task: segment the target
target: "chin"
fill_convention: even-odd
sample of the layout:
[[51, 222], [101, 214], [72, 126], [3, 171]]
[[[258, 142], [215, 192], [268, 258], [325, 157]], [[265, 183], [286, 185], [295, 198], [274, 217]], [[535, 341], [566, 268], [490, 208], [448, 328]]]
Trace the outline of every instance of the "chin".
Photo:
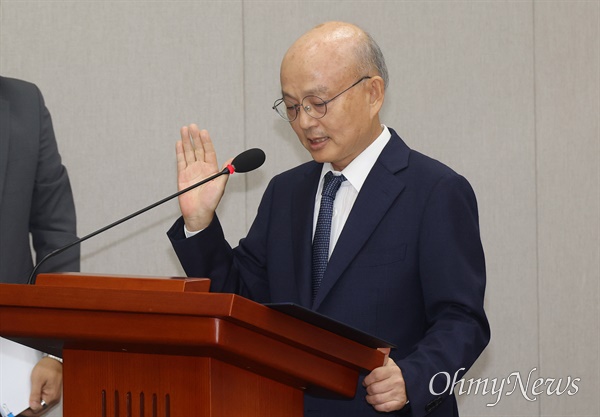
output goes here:
[[323, 152], [313, 152], [309, 151], [310, 154], [313, 160], [318, 163], [323, 163], [330, 162], [330, 158], [327, 158], [326, 155], [325, 156]]

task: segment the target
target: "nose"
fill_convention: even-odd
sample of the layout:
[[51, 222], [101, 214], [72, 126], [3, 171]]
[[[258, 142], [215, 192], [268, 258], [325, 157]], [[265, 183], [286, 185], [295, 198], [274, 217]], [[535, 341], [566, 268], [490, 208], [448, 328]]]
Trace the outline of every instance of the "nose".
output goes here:
[[305, 107], [302, 107], [298, 109], [298, 113], [296, 121], [297, 121], [301, 129], [307, 130], [318, 123], [318, 120], [308, 115], [308, 114], [304, 108]]

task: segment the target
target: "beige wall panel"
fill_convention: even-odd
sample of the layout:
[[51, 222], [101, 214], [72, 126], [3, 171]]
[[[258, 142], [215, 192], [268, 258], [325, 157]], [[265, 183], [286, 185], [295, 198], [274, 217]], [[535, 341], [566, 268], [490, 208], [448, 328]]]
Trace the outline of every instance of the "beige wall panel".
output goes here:
[[600, 132], [599, 128], [600, 102], [599, 30], [600, 12], [599, 2], [535, 2], [536, 68], [536, 96], [538, 189], [540, 314], [540, 363], [539, 376], [543, 378], [563, 378], [562, 389], [567, 385], [567, 377], [580, 378], [578, 392], [572, 396], [567, 393], [541, 396], [541, 410], [543, 416], [600, 416], [600, 374], [599, 269], [600, 229], [599, 180]]
[[[223, 163], [227, 154], [233, 156], [243, 149], [243, 90], [242, 11], [240, 2], [92, 2], [52, 1], [26, 2], [2, 1], [1, 70], [3, 74], [36, 82], [43, 91], [54, 119], [56, 133], [64, 161], [70, 172], [78, 211], [79, 234], [84, 235], [143, 207], [176, 191], [175, 143], [181, 126], [194, 122], [211, 131]], [[159, 275], [183, 274], [164, 233], [179, 214], [177, 205], [174, 201], [82, 244], [82, 270], [90, 272], [129, 273]], [[244, 203], [244, 178], [240, 176], [232, 180], [221, 211], [227, 234], [238, 236], [247, 230], [245, 220], [237, 214]]]
[[[544, 396], [530, 402], [517, 390], [491, 407], [498, 395], [480, 393], [458, 396], [462, 416], [494, 416], [599, 415], [598, 336], [599, 227], [598, 132], [598, 2], [464, 1], [82, 1], [0, 1], [0, 73], [38, 83], [54, 118], [59, 147], [72, 178], [78, 212], [79, 231], [81, 236], [176, 191], [174, 145], [182, 125], [195, 122], [211, 131], [221, 162], [247, 148], [260, 146], [267, 154], [267, 163], [259, 171], [231, 177], [219, 214], [231, 245], [246, 233], [267, 183], [273, 175], [310, 159], [290, 128], [270, 108], [280, 95], [279, 64], [289, 45], [304, 31], [325, 20], [353, 21], [372, 33], [386, 56], [391, 78], [382, 120], [404, 137], [409, 146], [446, 163], [469, 179], [478, 197], [482, 237], [486, 253], [488, 280], [486, 305], [492, 329], [492, 342], [467, 377], [500, 380], [517, 371], [524, 377], [536, 367], [534, 378], [582, 377], [577, 396]], [[183, 274], [164, 233], [179, 214], [176, 202], [172, 202], [83, 244], [83, 270], [90, 272], [129, 273], [160, 275]]]
[[[325, 20], [347, 20], [358, 24], [370, 32], [381, 46], [386, 57], [391, 78], [382, 121], [397, 130], [410, 146], [445, 162], [469, 178], [477, 194], [480, 208], [482, 236], [486, 251], [488, 274], [487, 306], [493, 334], [492, 343], [469, 375], [475, 378], [506, 378], [513, 371], [527, 372], [538, 364], [537, 337], [537, 299], [535, 213], [535, 183], [532, 6], [528, 2], [245, 2], [246, 108], [247, 139], [267, 150], [268, 164], [256, 179], [256, 201], [248, 206], [248, 217], [252, 219], [267, 179], [273, 175], [309, 159], [309, 155], [299, 144], [292, 130], [273, 113], [272, 102], [280, 96], [278, 77], [281, 58], [291, 43], [307, 29]], [[494, 408], [485, 405], [496, 401], [494, 395], [463, 395], [459, 399], [463, 415], [538, 415], [539, 403], [530, 403], [518, 395], [503, 398]]]

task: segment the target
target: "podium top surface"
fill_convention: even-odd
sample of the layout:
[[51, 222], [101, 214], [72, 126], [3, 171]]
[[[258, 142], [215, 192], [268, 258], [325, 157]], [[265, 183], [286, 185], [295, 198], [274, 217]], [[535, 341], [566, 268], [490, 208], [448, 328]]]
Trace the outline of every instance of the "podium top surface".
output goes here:
[[[244, 366], [271, 368], [284, 367], [300, 381], [311, 379], [318, 380], [307, 374], [340, 367], [356, 372], [369, 371], [383, 364], [384, 354], [375, 349], [239, 296], [232, 294], [158, 288], [161, 284], [150, 290], [137, 288], [127, 280], [134, 279], [150, 282], [149, 278], [139, 277], [132, 278], [92, 276], [88, 284], [75, 283], [86, 276], [50, 278], [51, 284], [41, 274], [38, 285], [24, 285], [0, 284], [0, 335], [18, 341], [36, 341], [36, 348], [48, 351], [64, 349], [103, 350], [183, 355], [214, 356]], [[73, 286], [67, 286], [72, 278]], [[336, 387], [325, 387], [335, 391]]]

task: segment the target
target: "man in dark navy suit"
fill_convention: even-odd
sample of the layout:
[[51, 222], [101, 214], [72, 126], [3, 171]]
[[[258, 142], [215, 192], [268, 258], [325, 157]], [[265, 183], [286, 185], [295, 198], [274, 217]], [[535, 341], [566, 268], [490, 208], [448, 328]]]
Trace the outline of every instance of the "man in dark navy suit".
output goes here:
[[[415, 416], [458, 416], [456, 401], [440, 372], [460, 378], [479, 356], [489, 340], [490, 332], [484, 310], [485, 268], [475, 196], [468, 182], [448, 167], [409, 148], [395, 132], [380, 123], [379, 116], [387, 84], [387, 71], [381, 51], [372, 38], [358, 27], [340, 22], [328, 22], [307, 32], [290, 47], [281, 64], [282, 97], [273, 107], [290, 125], [314, 160], [274, 177], [267, 188], [250, 231], [234, 250], [227, 243], [215, 212], [228, 180], [225, 176], [179, 197], [182, 216], [168, 233], [187, 275], [212, 278], [212, 291], [235, 292], [259, 302], [294, 302], [396, 344], [384, 365], [361, 377], [355, 398], [346, 401], [305, 396], [305, 416], [369, 416], [384, 412]], [[184, 188], [219, 170], [209, 133], [192, 125], [183, 128], [177, 147], [179, 188]]]

